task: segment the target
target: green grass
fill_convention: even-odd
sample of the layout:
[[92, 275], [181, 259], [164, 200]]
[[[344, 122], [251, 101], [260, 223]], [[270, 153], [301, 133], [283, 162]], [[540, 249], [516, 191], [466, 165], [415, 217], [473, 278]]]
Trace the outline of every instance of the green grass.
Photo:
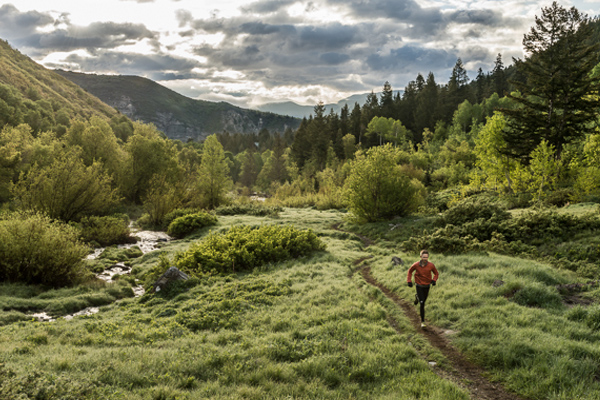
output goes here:
[[[30, 383], [51, 392], [54, 382], [60, 382], [65, 393], [74, 393], [80, 398], [157, 399], [226, 399], [241, 398], [270, 399], [293, 398], [469, 399], [466, 392], [435, 374], [421, 354], [436, 353], [423, 342], [419, 343], [419, 353], [407, 338], [415, 334], [407, 320], [402, 325], [406, 332], [400, 335], [386, 322], [387, 308], [370, 299], [372, 292], [357, 275], [349, 275], [352, 260], [364, 255], [362, 243], [347, 234], [330, 229], [330, 225], [343, 219], [342, 213], [285, 209], [273, 223], [313, 229], [327, 245], [328, 251], [256, 269], [251, 273], [233, 276], [210, 276], [157, 295], [148, 294], [138, 299], [126, 299], [105, 307], [96, 315], [51, 323], [15, 322], [0, 328], [0, 362], [7, 378], [0, 393], [13, 395], [31, 390]], [[263, 217], [230, 216], [221, 218], [221, 230], [236, 224], [257, 225], [266, 223]], [[132, 262], [140, 277], [157, 263], [157, 257], [149, 254]], [[173, 242], [160, 251], [168, 255], [187, 247], [190, 240]]]
[[[527, 398], [542, 399], [598, 399], [600, 392], [600, 385], [596, 378], [600, 362], [600, 334], [597, 330], [598, 306], [577, 306], [573, 308], [564, 305], [555, 285], [577, 281], [573, 273], [559, 271], [546, 264], [491, 254], [448, 256], [433, 253], [430, 258], [440, 272], [439, 284], [430, 291], [427, 309], [428, 319], [437, 326], [453, 332], [452, 341], [467, 357], [488, 369], [493, 378], [504, 382], [505, 386]], [[406, 288], [406, 268], [392, 268], [387, 258], [372, 260], [372, 271], [377, 279], [408, 300], [412, 299], [414, 289]], [[598, 300], [598, 290], [582, 294]], [[503, 285], [494, 288], [493, 281], [504, 281]]]
[[[356, 226], [346, 221], [344, 212], [308, 209], [284, 209], [277, 218], [233, 215], [219, 217], [220, 223], [212, 232], [224, 232], [232, 226], [275, 224], [313, 230], [327, 246], [327, 251], [260, 267], [251, 272], [229, 276], [207, 275], [140, 298], [126, 298], [101, 307], [99, 314], [46, 323], [23, 320], [21, 309], [3, 309], [0, 331], [0, 398], [16, 398], [25, 394], [31, 398], [64, 399], [469, 399], [469, 393], [444, 377], [443, 371], [451, 367], [449, 361], [416, 332], [403, 312], [378, 290], [364, 282], [352, 261], [368, 255], [374, 277], [402, 297], [411, 299], [415, 290], [406, 287], [406, 271], [418, 255], [400, 252], [400, 240], [428, 222], [414, 218], [392, 221], [399, 226], [393, 230], [387, 223]], [[599, 368], [600, 309], [598, 305], [566, 307], [554, 286], [577, 281], [575, 273], [530, 260], [484, 253], [454, 256], [430, 255], [440, 272], [439, 284], [430, 291], [426, 318], [435, 325], [454, 332], [448, 337], [469, 359], [488, 368], [490, 378], [525, 397], [540, 399], [597, 399], [600, 387], [595, 377]], [[24, 303], [28, 313], [50, 301], [65, 304], [89, 293], [77, 288], [49, 291], [39, 287], [0, 285], [0, 305]], [[131, 261], [135, 278], [144, 279], [163, 255], [171, 258], [211, 232], [206, 229]], [[331, 228], [336, 223], [378, 240], [368, 248], [354, 235]], [[599, 289], [591, 289], [581, 294], [595, 302], [600, 298]], [[397, 268], [390, 263], [393, 255], [400, 256], [407, 264]], [[121, 281], [96, 290], [100, 293], [126, 284]], [[437, 362], [440, 376], [428, 365], [429, 360]], [[390, 316], [397, 322], [398, 333], [387, 321]], [[500, 280], [505, 283], [497, 288], [491, 284]]]

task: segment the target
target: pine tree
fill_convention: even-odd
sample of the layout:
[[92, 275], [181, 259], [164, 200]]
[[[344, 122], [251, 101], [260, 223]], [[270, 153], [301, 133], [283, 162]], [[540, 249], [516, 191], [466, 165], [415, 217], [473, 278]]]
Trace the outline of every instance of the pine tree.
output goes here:
[[381, 96], [380, 106], [381, 110], [380, 115], [387, 118], [391, 118], [393, 116], [394, 112], [393, 90], [389, 82], [386, 81], [383, 88]]
[[542, 9], [542, 16], [535, 18], [535, 26], [524, 36], [523, 43], [527, 56], [525, 60], [515, 59], [516, 67], [525, 80], [512, 82], [521, 93], [508, 96], [521, 106], [501, 111], [509, 117], [508, 128], [504, 135], [511, 155], [527, 162], [531, 153], [544, 139], [556, 149], [556, 158], [560, 160], [562, 149], [566, 144], [591, 132], [594, 128], [590, 122], [596, 121], [599, 104], [598, 96], [590, 96], [600, 90], [600, 81], [596, 78], [591, 77], [590, 73], [597, 62], [598, 44], [590, 45], [586, 41], [593, 29], [589, 18], [574, 7], [566, 9], [555, 2], [549, 7]]
[[426, 128], [433, 130], [437, 117], [438, 87], [435, 81], [434, 73], [430, 72], [421, 92], [417, 95], [417, 105], [415, 113], [415, 132], [418, 132], [418, 137], [415, 141], [420, 142], [422, 137], [421, 132]]
[[495, 91], [500, 97], [504, 96], [505, 92], [507, 89], [507, 84], [504, 71], [504, 66], [502, 60], [500, 52], [497, 56], [492, 74], [492, 77]]

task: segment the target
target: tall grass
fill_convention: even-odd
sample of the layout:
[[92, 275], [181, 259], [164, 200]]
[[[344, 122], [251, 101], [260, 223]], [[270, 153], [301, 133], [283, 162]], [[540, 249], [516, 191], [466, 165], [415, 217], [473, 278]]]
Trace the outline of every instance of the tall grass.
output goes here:
[[[265, 266], [244, 274], [207, 276], [169, 291], [146, 295], [139, 299], [127, 299], [102, 308], [99, 314], [46, 324], [31, 322], [16, 322], [0, 328], [0, 362], [5, 380], [0, 385], [0, 394], [17, 395], [33, 390], [25, 383], [34, 382], [38, 390], [52, 391], [53, 382], [60, 382], [62, 391], [50, 398], [59, 398], [69, 392], [80, 399], [104, 398], [127, 399], [273, 399], [292, 398], [469, 399], [468, 394], [454, 384], [439, 377], [406, 338], [415, 333], [406, 321], [406, 336], [400, 336], [386, 322], [387, 310], [372, 300], [366, 288], [361, 288], [356, 276], [349, 278], [350, 263], [364, 253], [362, 243], [329, 227], [343, 217], [339, 212], [285, 209], [276, 222], [285, 226], [293, 222], [300, 229], [313, 228], [327, 245], [329, 251]], [[219, 217], [225, 229], [234, 224], [256, 225], [265, 218], [247, 216]], [[139, 276], [153, 267], [157, 257], [142, 257], [132, 263]], [[180, 249], [188, 243], [176, 241], [160, 250], [168, 254], [173, 249]]]
[[[0, 329], [0, 399], [21, 397], [57, 399], [285, 399], [469, 399], [469, 393], [444, 377], [443, 370], [452, 365], [415, 330], [401, 310], [379, 291], [364, 282], [352, 261], [368, 256], [371, 271], [380, 282], [409, 301], [415, 292], [406, 286], [406, 271], [418, 255], [401, 252], [399, 240], [428, 224], [427, 220], [411, 218], [361, 226], [361, 234], [378, 239], [368, 246], [355, 235], [332, 228], [340, 222], [345, 229], [355, 228], [340, 211], [322, 211], [307, 209], [284, 209], [267, 223], [313, 230], [327, 246], [327, 251], [262, 266], [251, 271], [228, 275], [207, 275], [140, 298], [126, 298], [102, 307], [96, 315], [44, 324], [20, 318], [46, 302], [66, 303], [90, 293], [49, 291], [42, 287], [4, 285], [0, 287], [4, 324]], [[440, 272], [439, 284], [431, 289], [427, 307], [427, 321], [446, 330], [448, 337], [468, 358], [488, 369], [490, 378], [530, 399], [596, 399], [600, 390], [596, 377], [599, 365], [600, 305], [565, 306], [555, 286], [578, 281], [575, 273], [540, 262], [487, 253], [448, 256], [432, 253], [431, 258]], [[187, 239], [170, 242], [157, 253], [150, 253], [132, 261], [134, 277], [143, 278], [156, 266], [160, 253], [169, 258], [210, 233], [201, 230]], [[220, 224], [215, 230], [225, 232], [234, 225], [262, 226], [266, 218], [249, 215], [219, 216]], [[600, 291], [591, 287], [580, 295], [593, 303], [600, 299]], [[405, 266], [395, 266], [390, 262], [393, 254], [405, 259]], [[21, 304], [23, 308], [8, 309], [6, 304]], [[389, 316], [398, 322], [395, 328], [388, 323]], [[439, 367], [432, 369], [427, 361], [436, 361]]]
[[[571, 308], [564, 303], [555, 285], [578, 281], [574, 273], [556, 270], [548, 264], [491, 254], [477, 254], [454, 256], [431, 254], [430, 258], [440, 272], [439, 284], [431, 289], [427, 307], [427, 316], [432, 323], [450, 332], [454, 344], [471, 359], [487, 368], [495, 378], [505, 382], [506, 386], [527, 398], [542, 399], [597, 399], [600, 387], [596, 377], [600, 362], [600, 349], [597, 345], [600, 335], [595, 324], [596, 306]], [[372, 271], [377, 278], [408, 300], [412, 299], [414, 290], [405, 286], [406, 268], [391, 267], [386, 259], [373, 260]], [[597, 301], [600, 297], [597, 289], [582, 294]], [[399, 254], [408, 259], [411, 255]]]

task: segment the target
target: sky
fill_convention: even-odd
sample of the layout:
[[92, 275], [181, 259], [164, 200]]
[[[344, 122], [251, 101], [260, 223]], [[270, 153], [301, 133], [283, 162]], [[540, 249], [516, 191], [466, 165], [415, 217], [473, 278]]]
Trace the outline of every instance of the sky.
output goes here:
[[[88, 73], [144, 76], [191, 98], [227, 102], [251, 109], [265, 103], [292, 101], [302, 105], [334, 103], [355, 94], [381, 91], [384, 83], [389, 82], [394, 90], [401, 90], [420, 73], [425, 77], [432, 71], [438, 84], [446, 84], [459, 57], [473, 80], [481, 67], [484, 72], [492, 71], [497, 55], [501, 54], [505, 66], [512, 64], [512, 57], [523, 58], [522, 38], [550, 1], [488, 0], [256, 0], [0, 0], [0, 38], [45, 67]], [[574, 7], [592, 17], [600, 14], [600, 0], [558, 0], [565, 7]]]

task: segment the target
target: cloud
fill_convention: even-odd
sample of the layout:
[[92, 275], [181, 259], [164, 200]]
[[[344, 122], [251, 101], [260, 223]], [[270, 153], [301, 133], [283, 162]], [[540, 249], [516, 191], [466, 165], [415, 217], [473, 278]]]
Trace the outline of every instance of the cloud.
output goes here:
[[[179, 79], [200, 78], [199, 74], [192, 71], [200, 65], [196, 61], [184, 58], [171, 56], [166, 54], [148, 54], [126, 53], [110, 51], [99, 51], [92, 57], [87, 57], [76, 54], [71, 54], [64, 59], [65, 63], [78, 66], [81, 71], [94, 71], [100, 73], [116, 73], [126, 75], [142, 75], [154, 80], [168, 80]], [[62, 64], [57, 63], [48, 65], [49, 67], [62, 68]]]
[[3, 38], [19, 38], [28, 36], [35, 32], [37, 28], [45, 27], [54, 24], [55, 18], [49, 14], [36, 11], [20, 12], [13, 4], [5, 4], [0, 7], [0, 36]]
[[[42, 57], [56, 51], [73, 53], [56, 62], [55, 66], [70, 65], [81, 71], [143, 75], [156, 80], [172, 82], [203, 79], [206, 85], [231, 85], [225, 93], [241, 93], [257, 86], [273, 91], [288, 87], [319, 86], [321, 93], [368, 91], [382, 86], [386, 80], [399, 90], [419, 73], [434, 72], [437, 82], [444, 83], [459, 56], [472, 73], [474, 68], [491, 68], [498, 51], [507, 60], [519, 50], [524, 24], [532, 23], [519, 14], [505, 10], [505, 3], [493, 1], [478, 3], [479, 9], [448, 1], [429, 2], [431, 7], [422, 6], [418, 0], [323, 0], [318, 2], [291, 0], [261, 0], [241, 5], [235, 13], [210, 12], [210, 17], [197, 18], [186, 5], [186, 1], [172, 0], [164, 21], [174, 18], [175, 24], [159, 32], [150, 30], [142, 23], [95, 22], [85, 26], [72, 24], [69, 13], [28, 11], [22, 12], [12, 5], [0, 6], [0, 35], [32, 55]], [[155, 8], [168, 3], [154, 0], [117, 0], [141, 3], [155, 3]], [[140, 54], [148, 45], [153, 50], [153, 54]], [[179, 9], [174, 8], [172, 2], [178, 2]]]
[[249, 12], [260, 14], [264, 14], [273, 13], [283, 10], [284, 8], [297, 2], [297, 0], [264, 0], [255, 2], [247, 6], [242, 7], [242, 11]]
[[457, 59], [457, 55], [442, 49], [429, 49], [412, 45], [408, 45], [403, 47], [391, 50], [386, 54], [373, 54], [367, 59], [367, 63], [371, 69], [376, 71], [401, 69], [406, 70], [415, 70], [425, 67], [431, 70], [437, 70], [451, 68], [455, 63]]
[[[86, 49], [93, 53], [98, 49], [105, 49], [114, 48], [125, 45], [133, 45], [144, 39], [156, 40], [159, 35], [149, 30], [142, 24], [106, 22], [96, 22], [86, 26], [79, 26], [71, 24], [68, 14], [64, 13], [55, 19], [50, 13], [40, 13], [35, 11], [21, 12], [11, 4], [0, 7], [0, 33], [4, 38], [8, 38], [18, 46], [30, 49], [33, 54], [38, 56], [61, 50], [65, 52], [81, 49]], [[55, 30], [41, 32], [38, 28], [44, 28], [55, 25]]]

